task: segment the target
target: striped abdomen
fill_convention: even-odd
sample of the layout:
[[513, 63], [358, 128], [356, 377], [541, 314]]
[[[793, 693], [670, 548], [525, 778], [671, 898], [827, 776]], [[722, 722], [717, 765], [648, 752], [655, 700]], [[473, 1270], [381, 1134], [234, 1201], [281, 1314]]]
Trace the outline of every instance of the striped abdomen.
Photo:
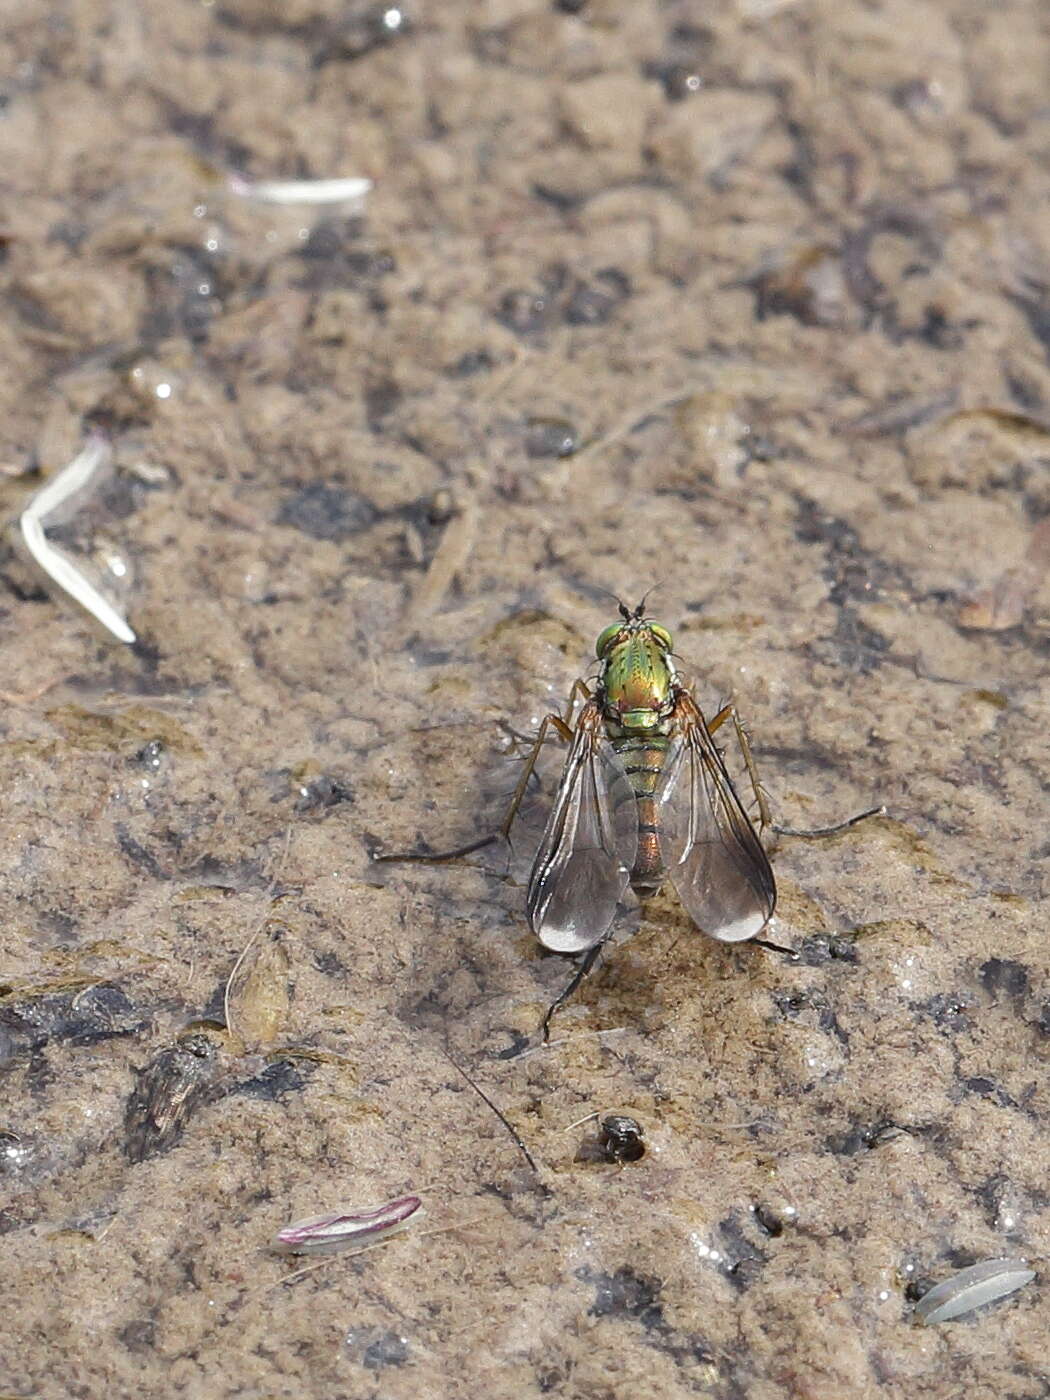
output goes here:
[[630, 881], [632, 889], [641, 898], [655, 895], [664, 883], [665, 871], [659, 844], [659, 824], [656, 794], [662, 774], [669, 741], [665, 736], [653, 735], [646, 737], [627, 737], [611, 740], [629, 780], [638, 808], [638, 841], [637, 854]]

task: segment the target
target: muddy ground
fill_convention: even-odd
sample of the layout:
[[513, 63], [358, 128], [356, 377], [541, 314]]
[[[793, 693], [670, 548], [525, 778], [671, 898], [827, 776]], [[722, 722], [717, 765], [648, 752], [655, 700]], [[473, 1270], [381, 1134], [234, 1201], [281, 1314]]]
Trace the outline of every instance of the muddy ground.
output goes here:
[[[912, 1310], [923, 1290], [977, 1259], [1024, 1254], [1041, 1273], [1050, 1241], [1050, 984], [1046, 935], [1050, 505], [1050, 45], [1039, 1], [807, 0], [407, 0], [403, 7], [317, 0], [24, 0], [1, 18], [0, 436], [3, 844], [0, 892], [0, 1392], [16, 1397], [559, 1397], [576, 1400], [1050, 1396], [1045, 1283], [943, 1327], [921, 1328]], [[568, 970], [529, 935], [522, 904], [535, 825], [558, 774], [553, 746], [520, 838], [455, 867], [374, 866], [376, 848], [461, 842], [498, 822], [527, 734], [592, 666], [596, 632], [655, 582], [651, 609], [674, 633], [703, 707], [736, 696], [779, 819], [807, 826], [883, 801], [889, 815], [826, 843], [780, 842], [776, 938], [800, 956], [711, 943], [664, 893], [613, 948], [539, 1049], [538, 1023]], [[117, 468], [54, 538], [119, 593], [139, 642], [125, 647], [58, 595], [15, 545], [18, 514], [95, 427], [110, 435]], [[368, 1206], [409, 1191], [427, 1208], [399, 1239], [308, 1272], [267, 1249], [279, 1226], [337, 1205]], [[231, 172], [262, 180], [367, 175], [376, 188], [359, 206], [273, 205], [230, 189]], [[594, 1113], [635, 1115], [649, 1150], [626, 1166], [602, 1160]]]

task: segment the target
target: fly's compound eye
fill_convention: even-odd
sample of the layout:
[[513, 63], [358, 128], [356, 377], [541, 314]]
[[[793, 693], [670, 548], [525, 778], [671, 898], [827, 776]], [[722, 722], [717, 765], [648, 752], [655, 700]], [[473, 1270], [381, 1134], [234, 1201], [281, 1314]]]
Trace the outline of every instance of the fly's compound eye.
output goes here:
[[664, 651], [669, 652], [673, 651], [673, 640], [671, 634], [664, 627], [654, 624], [650, 624], [650, 629], [654, 638]]
[[595, 651], [598, 659], [602, 659], [613, 642], [619, 635], [623, 629], [621, 623], [615, 623], [606, 627], [600, 634], [596, 642]]

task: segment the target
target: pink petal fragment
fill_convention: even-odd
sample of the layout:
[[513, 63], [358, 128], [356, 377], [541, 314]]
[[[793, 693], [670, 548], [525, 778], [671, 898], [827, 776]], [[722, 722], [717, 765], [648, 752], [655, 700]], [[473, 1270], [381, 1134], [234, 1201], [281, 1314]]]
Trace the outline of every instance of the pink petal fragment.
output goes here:
[[420, 1209], [421, 1201], [418, 1196], [407, 1195], [372, 1209], [361, 1211], [338, 1211], [298, 1221], [280, 1230], [274, 1240], [274, 1247], [282, 1252], [300, 1254], [333, 1253], [363, 1242], [370, 1242], [400, 1228]]

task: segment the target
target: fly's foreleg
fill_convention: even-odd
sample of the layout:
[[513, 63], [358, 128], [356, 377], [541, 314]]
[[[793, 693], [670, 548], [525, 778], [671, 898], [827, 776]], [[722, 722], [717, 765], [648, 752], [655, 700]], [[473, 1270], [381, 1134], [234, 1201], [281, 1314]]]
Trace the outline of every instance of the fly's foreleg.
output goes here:
[[505, 818], [497, 830], [460, 847], [441, 852], [419, 851], [396, 852], [373, 855], [373, 859], [378, 862], [410, 861], [435, 863], [459, 858], [508, 838], [511, 829], [549, 729], [553, 729], [562, 740], [570, 741], [574, 735], [570, 723], [578, 694], [590, 699], [590, 690], [582, 680], [577, 680], [570, 691], [564, 720], [560, 714], [549, 714], [543, 719], [513, 795]]
[[560, 739], [569, 743], [573, 737], [571, 722], [578, 696], [583, 696], [585, 700], [590, 698], [592, 692], [582, 679], [576, 679], [570, 691], [564, 716], [549, 714], [544, 717], [514, 793], [506, 815], [498, 831], [489, 840], [507, 839], [546, 738], [548, 729], [553, 729]]
[[585, 701], [592, 697], [592, 691], [585, 681], [578, 678], [570, 689], [565, 711], [562, 721], [564, 726], [570, 727], [577, 699], [582, 696]]
[[544, 742], [548, 728], [553, 728], [560, 738], [569, 742], [573, 736], [573, 732], [567, 721], [555, 714], [548, 714], [542, 721], [530, 754], [526, 762], [500, 830], [490, 839], [507, 839]]

